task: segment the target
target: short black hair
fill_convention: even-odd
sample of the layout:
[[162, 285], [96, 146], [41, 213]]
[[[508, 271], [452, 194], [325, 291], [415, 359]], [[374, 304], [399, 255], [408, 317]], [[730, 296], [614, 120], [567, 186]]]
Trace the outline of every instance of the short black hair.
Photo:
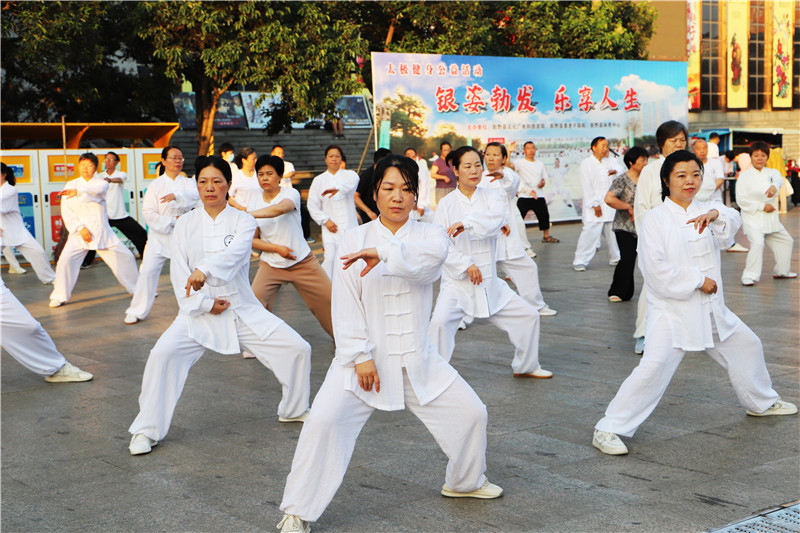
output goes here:
[[505, 145], [499, 142], [492, 142], [488, 143], [485, 150], [484, 149], [484, 154], [489, 147], [499, 147], [501, 151], [502, 156], [506, 158], [508, 157], [508, 153], [506, 148]]
[[636, 162], [639, 158], [643, 157], [648, 158], [648, 154], [646, 149], [642, 147], [637, 146], [633, 146], [624, 154], [623, 161], [627, 168], [631, 168]]
[[178, 149], [181, 153], [182, 155], [182, 150], [177, 146], [173, 145], [169, 145], [162, 149], [161, 155], [161, 159], [164, 160], [168, 158], [169, 152], [173, 149]]
[[92, 162], [97, 169], [99, 165], [99, 161], [96, 155], [90, 152], [82, 153], [79, 157], [79, 163], [84, 160], [88, 160]]
[[601, 141], [604, 140], [606, 140], [606, 138], [602, 136], [597, 136], [599, 137], [595, 137], [591, 142], [590, 147], [593, 148]]
[[688, 142], [688, 129], [681, 123], [675, 120], [671, 120], [663, 123], [659, 126], [656, 132], [656, 139], [659, 150], [662, 150], [664, 145], [668, 139], [674, 137], [680, 133], [683, 133]]
[[263, 166], [271, 166], [275, 170], [277, 174], [281, 177], [283, 176], [285, 167], [283, 159], [277, 156], [269, 155], [261, 155], [257, 160], [255, 166], [255, 170], [257, 174]]
[[390, 150], [386, 148], [379, 148], [374, 152], [373, 157], [373, 163], [377, 163], [382, 159], [387, 156], [392, 154], [391, 150]]
[[660, 171], [662, 195], [662, 199], [663, 199], [669, 196], [669, 177], [676, 164], [680, 162], [685, 162], [694, 161], [698, 164], [701, 174], [704, 170], [703, 164], [700, 160], [694, 153], [686, 150], [677, 150], [666, 157]]
[[200, 156], [196, 159], [194, 167], [195, 169], [195, 180], [199, 179], [199, 175], [202, 170], [207, 167], [213, 167], [221, 171], [227, 182], [230, 186], [232, 179], [232, 175], [231, 168], [227, 161], [216, 155], [210, 156]]
[[0, 163], [0, 172], [5, 175], [5, 179], [9, 184], [14, 185], [16, 184], [16, 180], [14, 172], [12, 168], [4, 163]]
[[749, 145], [749, 152], [751, 155], [756, 151], [760, 151], [764, 152], [768, 157], [770, 153], [770, 147], [768, 143], [764, 141], [755, 141]]
[[327, 156], [328, 152], [333, 149], [335, 149], [339, 151], [341, 157], [344, 159], [344, 153], [341, 147], [337, 144], [333, 144], [329, 145], [325, 148], [324, 155]]
[[440, 146], [439, 145], [440, 151], [442, 147], [446, 145], [452, 147], [451, 143], [447, 141], [441, 141]]
[[220, 154], [224, 152], [228, 152], [228, 151], [232, 152], [235, 151], [234, 147], [231, 143], [227, 142], [223, 143], [222, 143], [219, 149]]
[[453, 169], [457, 169], [460, 165], [461, 159], [464, 155], [470, 152], [476, 152], [479, 156], [482, 165], [484, 160], [483, 155], [480, 151], [475, 148], [471, 146], [463, 146], [459, 148], [450, 152], [447, 156], [446, 161]]
[[712, 132], [709, 136], [709, 140], [715, 139], [719, 139], [720, 137], [718, 133], [714, 132]]
[[378, 190], [388, 169], [392, 167], [397, 168], [403, 178], [404, 182], [409, 188], [414, 195], [415, 199], [418, 198], [419, 182], [419, 166], [415, 161], [407, 157], [397, 154], [390, 154], [378, 161], [374, 171], [371, 187], [373, 197], [376, 198]]
[[112, 151], [109, 151], [105, 154], [108, 155], [113, 155], [116, 161], [119, 162], [120, 160], [120, 158], [118, 154]]

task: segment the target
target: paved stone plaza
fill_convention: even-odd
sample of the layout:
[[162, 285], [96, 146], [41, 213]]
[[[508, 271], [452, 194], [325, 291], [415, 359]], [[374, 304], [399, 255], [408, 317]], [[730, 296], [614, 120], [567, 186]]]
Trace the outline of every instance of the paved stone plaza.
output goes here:
[[[517, 380], [510, 375], [513, 349], [502, 332], [482, 320], [458, 334], [453, 364], [489, 408], [488, 477], [506, 490], [503, 498], [492, 501], [446, 499], [439, 494], [447, 460], [423, 425], [407, 412], [376, 412], [362, 433], [344, 483], [326, 513], [313, 527], [315, 532], [454, 532], [477, 531], [510, 532], [699, 532], [740, 520], [765, 509], [800, 499], [800, 417], [749, 418], [737, 402], [724, 370], [703, 353], [688, 353], [662, 401], [628, 445], [632, 453], [619, 457], [605, 456], [591, 446], [592, 429], [620, 385], [640, 359], [632, 352], [636, 302], [610, 304], [605, 297], [613, 270], [603, 247], [585, 273], [574, 273], [570, 264], [581, 225], [565, 224], [552, 228], [561, 244], [542, 244], [539, 230], [529, 229], [546, 301], [559, 315], [542, 319], [540, 357], [543, 367], [556, 373], [552, 380]], [[176, 315], [177, 307], [165, 268], [152, 314], [135, 327], [122, 324], [129, 298], [101, 262], [81, 272], [72, 302], [58, 310], [47, 308], [50, 287], [40, 285], [32, 272], [20, 277], [2, 273], [6, 284], [41, 322], [70, 361], [95, 375], [93, 383], [51, 385], [2, 354], [2, 531], [7, 532], [75, 531], [96, 532], [272, 532], [281, 516], [278, 507], [301, 425], [277, 423], [280, 389], [271, 372], [255, 361], [208, 352], [192, 370], [168, 435], [149, 456], [130, 456], [127, 429], [137, 412], [142, 373], [150, 348]], [[761, 337], [774, 386], [786, 401], [800, 402], [798, 368], [800, 280], [772, 280], [772, 256], [767, 252], [761, 284], [747, 288], [738, 283], [746, 255], [725, 253], [722, 258], [727, 305]], [[291, 286], [282, 290], [275, 311], [313, 345], [312, 394], [319, 388], [335, 348]], [[793, 270], [800, 272], [800, 207], [780, 218], [795, 239]]]

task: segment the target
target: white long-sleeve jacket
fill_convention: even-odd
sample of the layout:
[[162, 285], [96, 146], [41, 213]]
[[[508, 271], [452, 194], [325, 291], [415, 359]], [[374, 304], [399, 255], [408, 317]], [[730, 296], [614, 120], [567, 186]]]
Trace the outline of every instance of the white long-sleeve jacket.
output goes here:
[[[729, 247], [741, 224], [741, 218], [738, 212], [716, 202], [694, 202], [685, 210], [667, 197], [663, 203], [645, 214], [638, 233], [639, 267], [643, 274], [647, 290], [647, 329], [657, 322], [667, 320], [672, 330], [672, 346], [683, 350], [700, 351], [714, 346], [711, 319], [715, 322], [720, 339], [724, 340], [730, 336], [742, 321], [725, 306], [720, 263], [720, 249]], [[713, 209], [719, 211], [719, 217], [700, 234], [688, 221]], [[708, 295], [699, 290], [707, 277], [715, 281], [718, 289], [715, 294]]]
[[644, 214], [663, 203], [661, 192], [661, 183], [660, 172], [664, 162], [664, 158], [660, 157], [647, 165], [641, 172], [637, 185], [636, 195], [634, 199], [634, 223], [638, 233], [641, 228], [641, 221]]
[[[322, 229], [323, 243], [327, 242], [333, 244], [339, 243], [345, 231], [358, 225], [358, 220], [355, 206], [354, 195], [359, 183], [359, 175], [349, 170], [338, 170], [335, 175], [327, 171], [315, 177], [309, 189], [307, 204], [309, 215]], [[336, 233], [330, 233], [324, 224], [329, 220], [333, 220], [338, 229]], [[338, 189], [337, 194], [322, 196], [322, 192], [332, 188]]]
[[[608, 174], [609, 168], [595, 157], [591, 155], [583, 160], [579, 166], [579, 178], [583, 200], [582, 215], [582, 223], [597, 223], [613, 221], [616, 211], [605, 203], [604, 198], [610, 187], [612, 179]], [[602, 217], [597, 217], [594, 212], [595, 206], [600, 206], [602, 210]]]
[[[96, 175], [88, 181], [81, 177], [73, 179], [66, 183], [64, 190], [73, 189], [78, 191], [77, 195], [71, 198], [62, 197], [61, 206], [61, 215], [65, 226], [71, 234], [70, 238], [82, 248], [95, 250], [110, 248], [113, 244], [121, 242], [109, 225], [107, 213], [105, 196], [108, 188], [108, 183]], [[87, 242], [78, 234], [84, 227], [91, 232], [92, 240]]]
[[504, 198], [506, 211], [504, 225], [509, 225], [510, 235], [501, 234], [498, 238], [497, 253], [497, 261], [519, 258], [526, 254], [523, 247], [518, 225], [514, 223], [516, 219], [515, 211], [518, 212], [517, 201], [517, 194], [521, 180], [520, 175], [509, 168], [503, 167], [503, 177], [493, 181], [489, 174], [488, 170], [484, 170], [483, 177], [479, 187], [495, 190]]
[[[174, 180], [164, 173], [148, 185], [144, 198], [142, 214], [148, 227], [148, 240], [157, 242], [161, 247], [164, 254], [169, 255], [170, 246], [170, 237], [178, 217], [193, 209], [199, 203], [199, 194], [195, 180], [179, 175]], [[168, 202], [161, 202], [161, 198], [169, 194], [175, 194], [175, 200]]]
[[[736, 186], [736, 202], [740, 208], [745, 232], [752, 229], [766, 234], [780, 231], [784, 228], [779, 219], [778, 210], [778, 193], [773, 194], [772, 198], [768, 198], [766, 192], [772, 185], [778, 190], [782, 187], [784, 179], [777, 170], [765, 167], [760, 171], [752, 167], [740, 173]], [[776, 209], [768, 214], [764, 209], [767, 203], [772, 204]]]
[[[189, 321], [189, 336], [205, 347], [223, 354], [234, 354], [240, 351], [235, 320], [240, 319], [261, 338], [266, 339], [283, 321], [265, 309], [256, 298], [250, 286], [249, 271], [252, 242], [257, 225], [255, 219], [245, 212], [228, 206], [213, 220], [202, 206], [178, 218], [171, 236], [171, 254], [170, 277], [179, 307], [179, 316]], [[208, 277], [200, 291], [191, 291], [190, 296], [186, 297], [186, 286], [188, 278], [196, 268]], [[218, 315], [210, 314], [216, 297], [230, 301], [230, 307]]]
[[[453, 291], [457, 296], [457, 305], [468, 315], [481, 318], [489, 317], [505, 306], [515, 294], [504, 280], [498, 279], [496, 269], [498, 237], [506, 215], [505, 201], [497, 191], [478, 187], [470, 199], [457, 188], [440, 200], [435, 213], [435, 223], [446, 229], [458, 222], [463, 223], [465, 230], [450, 240], [450, 246], [443, 270], [440, 294], [445, 291]], [[478, 285], [473, 285], [466, 270], [473, 264], [480, 269], [483, 281]]]
[[[360, 260], [345, 270], [335, 267], [332, 288], [332, 314], [336, 348], [335, 364], [343, 365], [347, 370], [344, 387], [372, 407], [382, 410], [404, 409], [403, 367], [421, 405], [425, 405], [440, 395], [457, 378], [457, 373], [437, 352], [427, 335], [432, 303], [432, 283], [439, 278], [449, 245], [447, 235], [439, 226], [410, 220], [394, 234], [377, 219], [346, 232], [338, 249], [342, 255], [376, 247], [381, 262], [362, 278], [360, 274], [366, 264]], [[354, 364], [374, 360], [381, 383], [381, 392], [365, 391], [359, 386]]]
[[18, 192], [15, 186], [11, 185], [9, 182], [5, 182], [0, 188], [0, 228], [3, 234], [3, 241], [6, 246], [16, 246], [25, 242], [33, 238], [25, 226], [19, 207]]

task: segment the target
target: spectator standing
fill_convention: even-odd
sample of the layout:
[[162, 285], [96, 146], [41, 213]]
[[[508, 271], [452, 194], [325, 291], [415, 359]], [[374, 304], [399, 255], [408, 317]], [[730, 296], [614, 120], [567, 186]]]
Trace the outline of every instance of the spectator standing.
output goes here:
[[442, 197], [456, 189], [456, 179], [452, 168], [450, 168], [447, 162], [447, 155], [451, 152], [452, 148], [449, 142], [443, 141], [440, 145], [440, 157], [433, 162], [431, 169], [431, 177], [436, 181], [435, 198], [437, 206]]

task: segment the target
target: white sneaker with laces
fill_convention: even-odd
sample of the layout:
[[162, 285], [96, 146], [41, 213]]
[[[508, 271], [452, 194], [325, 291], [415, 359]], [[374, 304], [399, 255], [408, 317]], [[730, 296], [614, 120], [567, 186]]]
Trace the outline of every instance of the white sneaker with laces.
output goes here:
[[556, 312], [558, 311], [554, 310], [547, 305], [545, 305], [545, 306], [539, 309], [538, 312], [540, 316], [554, 316], [558, 313]]
[[779, 398], [771, 407], [760, 413], [747, 410], [746, 414], [752, 416], [764, 416], [787, 415], [792, 415], [797, 413], [798, 411], [797, 407], [792, 403], [784, 401]]
[[278, 523], [277, 528], [280, 529], [281, 533], [310, 533], [311, 529], [309, 523], [299, 518], [298, 516], [294, 515], [285, 514], [280, 522]]
[[149, 453], [152, 451], [152, 447], [156, 446], [158, 442], [151, 439], [142, 433], [134, 434], [130, 442], [129, 447], [130, 455], [140, 455]]
[[489, 499], [494, 499], [503, 495], [503, 489], [497, 485], [490, 483], [487, 478], [481, 488], [471, 492], [455, 492], [446, 484], [443, 485], [441, 493], [444, 496], [454, 498], [466, 498]]
[[67, 362], [62, 368], [52, 375], [45, 377], [45, 381], [53, 383], [64, 382], [83, 382], [93, 380], [93, 375], [78, 368]]
[[592, 444], [596, 448], [602, 452], [609, 455], [623, 455], [628, 453], [628, 449], [618, 436], [614, 433], [606, 432], [595, 429]]

